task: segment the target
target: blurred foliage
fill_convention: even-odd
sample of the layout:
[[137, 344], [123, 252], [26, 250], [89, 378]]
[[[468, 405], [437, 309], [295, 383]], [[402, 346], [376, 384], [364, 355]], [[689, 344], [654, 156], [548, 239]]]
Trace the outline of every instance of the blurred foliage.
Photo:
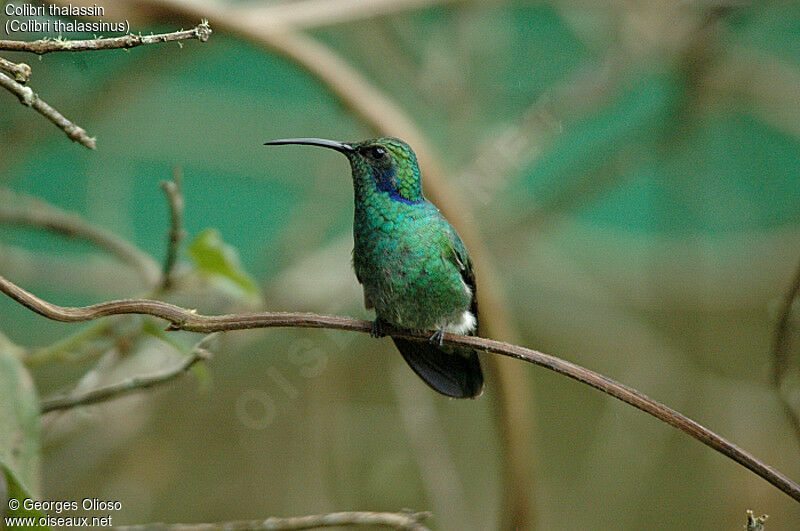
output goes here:
[[40, 444], [40, 434], [38, 397], [30, 377], [19, 359], [21, 349], [11, 343], [0, 333], [0, 427], [0, 469], [5, 474], [8, 498], [13, 498], [16, 492], [39, 493]]
[[188, 251], [199, 273], [206, 276], [223, 281], [231, 288], [252, 298], [258, 299], [258, 289], [254, 281], [242, 268], [236, 249], [224, 243], [218, 231], [213, 229], [207, 229], [195, 238], [188, 247]]
[[[7, 488], [7, 498], [0, 497], [0, 501], [3, 501], [3, 511], [0, 511], [0, 515], [11, 518], [34, 518], [37, 525], [31, 526], [24, 526], [24, 528], [29, 529], [46, 530], [51, 528], [42, 524], [38, 519], [46, 515], [39, 510], [34, 508], [28, 509], [23, 505], [21, 501], [29, 498], [38, 499], [40, 497], [32, 496], [31, 491], [26, 490], [21, 484], [12, 471], [4, 466], [0, 466], [4, 475], [1, 479], [4, 480]], [[8, 508], [7, 503], [12, 499], [20, 501], [20, 505], [15, 509]], [[19, 526], [18, 528], [23, 528], [23, 526]]]
[[[800, 477], [800, 453], [767, 378], [775, 308], [800, 257], [800, 6], [795, 2], [608, 2], [455, 2], [308, 30], [312, 36], [338, 52], [402, 107], [433, 142], [451, 184], [468, 203], [495, 263], [523, 343], [606, 373], [687, 414], [795, 478]], [[219, 30], [209, 42], [98, 53], [6, 57], [33, 65], [30, 85], [48, 102], [98, 137], [98, 152], [86, 152], [9, 95], [0, 95], [0, 185], [37, 196], [128, 238], [155, 257], [164, 256], [168, 211], [158, 185], [176, 165], [184, 171], [185, 224], [195, 243], [187, 252], [199, 269], [222, 274], [248, 293], [256, 279], [266, 308], [368, 316], [350, 268], [352, 193], [346, 162], [333, 152], [266, 149], [260, 144], [275, 137], [316, 136], [347, 140], [373, 135], [303, 68]], [[353, 509], [413, 509], [434, 511], [433, 525], [442, 529], [493, 529], [499, 520], [500, 444], [489, 404], [496, 391], [490, 380], [482, 400], [466, 403], [433, 397], [403, 364], [389, 342], [331, 331], [271, 330], [229, 334], [219, 355], [207, 365], [213, 380], [206, 394], [184, 380], [168, 389], [44, 420], [42, 492], [46, 499], [121, 499], [120, 522], [223, 520]], [[771, 514], [767, 528], [790, 529], [800, 520], [798, 505], [763, 481], [683, 435], [588, 388], [519, 364], [535, 394], [536, 432], [529, 438], [541, 463], [534, 473], [538, 529], [592, 529], [613, 520], [620, 529], [740, 529], [744, 508]], [[86, 248], [42, 232], [0, 228], [0, 272], [53, 303], [82, 304], [143, 293], [135, 277]], [[109, 365], [105, 378], [151, 370], [175, 353], [151, 336], [120, 352], [121, 333], [106, 335], [100, 355], [32, 368], [41, 395], [72, 386], [100, 361]], [[20, 346], [42, 347], [79, 331], [75, 325], [49, 322], [0, 297], [3, 333]], [[215, 289], [190, 267], [171, 300], [206, 313], [233, 311], [255, 303]], [[141, 10], [138, 31], [168, 31], [185, 24]]]

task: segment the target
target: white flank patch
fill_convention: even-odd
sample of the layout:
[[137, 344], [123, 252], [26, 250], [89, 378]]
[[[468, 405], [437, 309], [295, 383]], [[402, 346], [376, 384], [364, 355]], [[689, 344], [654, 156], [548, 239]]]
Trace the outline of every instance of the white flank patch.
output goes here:
[[462, 335], [471, 331], [476, 327], [477, 321], [476, 317], [469, 311], [463, 312], [459, 321], [447, 323], [444, 327], [445, 331], [450, 333]]

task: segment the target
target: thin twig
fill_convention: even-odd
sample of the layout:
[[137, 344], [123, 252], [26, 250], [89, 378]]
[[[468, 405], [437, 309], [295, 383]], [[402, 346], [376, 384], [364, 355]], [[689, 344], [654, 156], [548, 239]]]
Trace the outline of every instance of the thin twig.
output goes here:
[[25, 63], [15, 63], [1, 57], [0, 58], [0, 69], [14, 76], [14, 80], [20, 83], [26, 83], [29, 79], [31, 75], [31, 67]]
[[190, 39], [197, 39], [202, 42], [207, 41], [212, 32], [207, 20], [203, 20], [199, 25], [192, 29], [154, 35], [144, 35], [130, 34], [118, 37], [81, 40], [45, 39], [27, 42], [28, 41], [0, 40], [0, 50], [11, 51], [29, 52], [41, 55], [52, 52], [103, 50], [112, 49], [131, 48], [143, 45], [153, 44]]
[[[372, 331], [372, 322], [337, 316], [328, 316], [306, 313], [289, 313], [277, 312], [254, 314], [237, 314], [205, 316], [162, 301], [135, 299], [111, 301], [84, 307], [63, 307], [46, 302], [0, 276], [0, 290], [27, 308], [49, 319], [65, 322], [83, 322], [110, 315], [129, 314], [142, 314], [154, 316], [170, 322], [168, 329], [208, 333], [222, 331], [275, 327], [325, 328], [367, 333]], [[796, 500], [800, 502], [800, 485], [747, 452], [689, 418], [627, 386], [588, 369], [556, 357], [523, 347], [480, 337], [455, 335], [446, 333], [443, 340], [447, 344], [469, 347], [526, 361], [581, 382], [637, 408], [680, 430], [752, 471]], [[391, 336], [418, 340], [428, 340], [431, 332], [394, 329], [387, 326], [386, 332]]]
[[772, 382], [779, 399], [787, 415], [796, 437], [800, 443], [800, 414], [795, 409], [783, 388], [783, 383], [789, 363], [789, 354], [788, 350], [792, 309], [795, 301], [800, 293], [800, 266], [798, 266], [782, 302], [775, 331], [772, 350], [773, 360]]
[[122, 262], [134, 268], [148, 286], [157, 286], [160, 276], [159, 266], [152, 258], [131, 243], [111, 232], [93, 225], [76, 215], [44, 202], [28, 198], [4, 189], [0, 189], [0, 223], [38, 228], [50, 231], [67, 237], [86, 241], [114, 255]]
[[292, 517], [271, 517], [264, 520], [234, 521], [229, 522], [194, 524], [178, 524], [156, 523], [137, 526], [115, 526], [117, 530], [132, 531], [138, 531], [148, 529], [179, 531], [195, 530], [199, 531], [223, 529], [230, 530], [268, 529], [273, 530], [300, 530], [324, 527], [357, 526], [380, 526], [403, 530], [425, 531], [429, 528], [420, 523], [432, 515], [427, 512], [400, 512], [396, 513], [380, 512], [354, 511]]
[[161, 186], [167, 197], [170, 214], [170, 228], [168, 236], [168, 240], [167, 251], [162, 272], [161, 289], [166, 290], [172, 286], [173, 282], [173, 275], [178, 253], [184, 236], [184, 232], [182, 224], [184, 205], [184, 201], [182, 193], [182, 170], [176, 166], [173, 170], [173, 181], [162, 181]]
[[39, 98], [37, 94], [29, 87], [20, 84], [1, 72], [0, 75], [0, 86], [17, 96], [22, 104], [26, 106], [31, 107], [64, 131], [67, 136], [72, 140], [79, 143], [92, 150], [96, 149], [96, 141], [94, 137], [89, 137], [85, 130], [70, 121], [48, 104]]
[[146, 389], [169, 382], [188, 372], [197, 362], [210, 359], [210, 354], [205, 348], [217, 334], [209, 334], [199, 341], [193, 348], [184, 361], [178, 366], [160, 374], [149, 376], [137, 376], [121, 382], [75, 395], [71, 394], [43, 399], [41, 403], [41, 413], [45, 413], [93, 404], [121, 397], [128, 394]]

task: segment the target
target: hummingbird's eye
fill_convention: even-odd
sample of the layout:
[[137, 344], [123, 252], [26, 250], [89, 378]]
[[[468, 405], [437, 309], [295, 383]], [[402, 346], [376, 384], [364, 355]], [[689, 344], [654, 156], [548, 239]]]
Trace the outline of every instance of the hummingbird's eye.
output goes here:
[[368, 154], [372, 159], [377, 160], [381, 160], [388, 154], [385, 148], [378, 146], [369, 147]]

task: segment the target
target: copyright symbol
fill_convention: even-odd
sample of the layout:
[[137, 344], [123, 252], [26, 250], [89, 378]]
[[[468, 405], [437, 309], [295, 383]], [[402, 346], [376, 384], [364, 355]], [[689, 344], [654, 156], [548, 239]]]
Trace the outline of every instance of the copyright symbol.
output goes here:
[[20, 501], [14, 498], [12, 498], [8, 500], [8, 508], [14, 511], [18, 510], [20, 506]]

